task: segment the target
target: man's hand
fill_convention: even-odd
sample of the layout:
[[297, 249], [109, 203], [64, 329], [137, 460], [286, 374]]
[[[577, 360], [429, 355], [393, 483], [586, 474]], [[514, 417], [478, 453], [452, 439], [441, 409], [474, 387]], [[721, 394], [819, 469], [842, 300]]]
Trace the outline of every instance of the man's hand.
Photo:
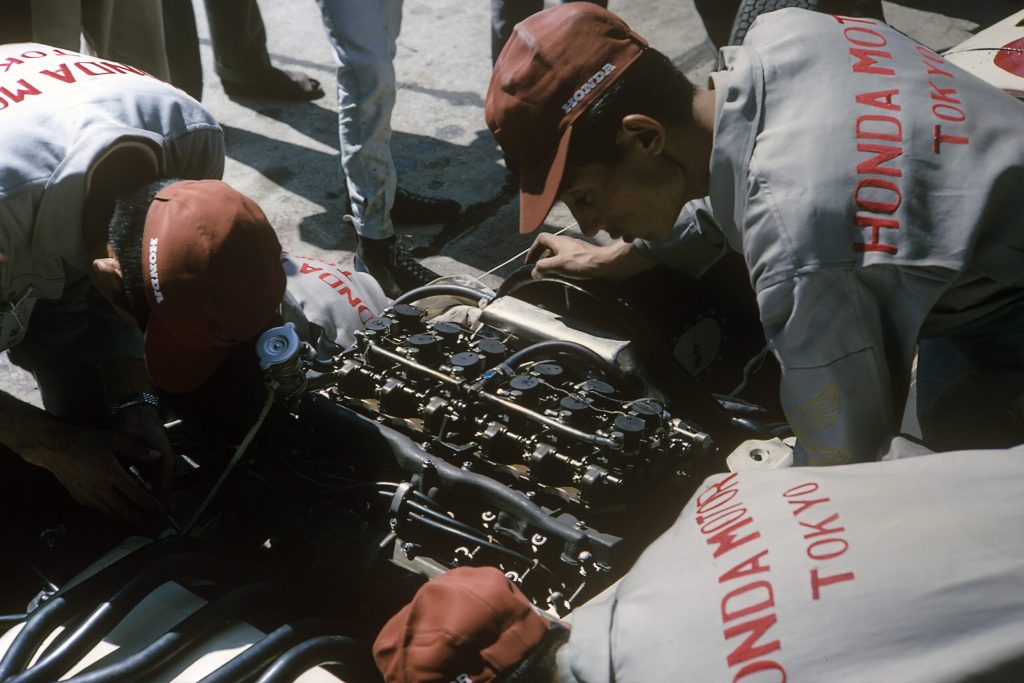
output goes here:
[[106, 430], [65, 428], [47, 438], [33, 454], [22, 454], [27, 460], [50, 471], [67, 490], [75, 501], [109, 516], [140, 527], [153, 527], [164, 508], [159, 500], [128, 472], [127, 467], [134, 465], [148, 469], [161, 462], [165, 454], [123, 434]]
[[547, 233], [540, 233], [527, 253], [526, 262], [536, 262], [531, 274], [534, 279], [550, 275], [558, 275], [575, 279], [606, 278], [618, 282], [652, 267], [657, 263], [640, 252], [630, 243], [618, 241], [606, 246], [600, 246], [575, 238]]
[[[150, 491], [165, 501], [169, 491], [175, 458], [156, 407], [145, 403], [138, 403], [122, 409], [112, 417], [111, 424], [114, 431], [157, 454], [146, 462], [129, 463], [125, 466], [134, 464], [150, 487]], [[99, 367], [105, 393], [109, 397], [136, 396], [143, 393], [154, 394], [155, 390], [142, 359], [113, 357], [101, 360]]]
[[139, 464], [139, 469], [154, 489], [154, 493], [162, 500], [166, 500], [174, 470], [175, 456], [168, 439], [158, 409], [149, 405], [137, 405], [122, 411], [114, 419], [115, 431], [128, 437], [135, 442], [159, 454], [155, 460]]
[[0, 442], [28, 462], [51, 472], [78, 502], [110, 516], [144, 528], [153, 528], [158, 523], [163, 507], [159, 500], [129, 474], [127, 467], [159, 464], [166, 454], [158, 447], [154, 448], [122, 433], [108, 430], [74, 427], [0, 390]]

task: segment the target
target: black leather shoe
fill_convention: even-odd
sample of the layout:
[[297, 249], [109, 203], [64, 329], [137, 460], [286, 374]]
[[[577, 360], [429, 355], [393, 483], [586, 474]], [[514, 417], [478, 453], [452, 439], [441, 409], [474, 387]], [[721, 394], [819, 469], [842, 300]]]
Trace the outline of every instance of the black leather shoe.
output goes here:
[[284, 100], [303, 101], [311, 101], [324, 96], [324, 92], [319, 81], [299, 72], [283, 70], [272, 66], [263, 76], [257, 78], [250, 82], [235, 82], [222, 79], [221, 83], [226, 94], [230, 97], [255, 97]]
[[462, 208], [460, 204], [454, 200], [431, 197], [417, 194], [398, 186], [396, 191], [393, 205], [391, 211], [391, 218], [394, 223], [421, 224], [445, 223], [458, 216]]
[[358, 236], [355, 260], [356, 270], [368, 273], [375, 278], [389, 297], [394, 298], [404, 292], [427, 284], [441, 276], [424, 266], [403, 246], [393, 237], [378, 240]]

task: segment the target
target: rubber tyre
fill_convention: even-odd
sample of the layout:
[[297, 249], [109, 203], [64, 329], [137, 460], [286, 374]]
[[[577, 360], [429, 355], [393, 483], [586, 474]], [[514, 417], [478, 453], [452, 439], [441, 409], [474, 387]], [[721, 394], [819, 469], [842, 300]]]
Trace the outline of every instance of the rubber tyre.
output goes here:
[[730, 45], [740, 44], [753, 23], [759, 15], [779, 9], [794, 7], [848, 16], [869, 17], [884, 21], [881, 0], [743, 0], [736, 14], [728, 43]]

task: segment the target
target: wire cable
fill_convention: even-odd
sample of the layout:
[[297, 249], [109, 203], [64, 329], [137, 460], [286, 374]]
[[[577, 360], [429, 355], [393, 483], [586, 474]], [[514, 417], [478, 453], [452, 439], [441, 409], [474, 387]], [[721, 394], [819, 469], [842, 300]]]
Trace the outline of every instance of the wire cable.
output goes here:
[[[482, 274], [483, 275], [488, 275], [493, 273], [501, 268], [514, 262], [527, 254], [533, 246], [527, 248], [505, 261]], [[578, 222], [574, 222], [551, 234], [555, 235], [560, 235], [573, 228], [578, 227]]]
[[266, 417], [273, 403], [277, 385], [268, 385], [267, 397], [263, 407], [255, 422], [236, 449], [232, 458], [190, 521], [183, 529], [181, 534], [187, 536], [189, 535], [230, 474], [241, 459]]

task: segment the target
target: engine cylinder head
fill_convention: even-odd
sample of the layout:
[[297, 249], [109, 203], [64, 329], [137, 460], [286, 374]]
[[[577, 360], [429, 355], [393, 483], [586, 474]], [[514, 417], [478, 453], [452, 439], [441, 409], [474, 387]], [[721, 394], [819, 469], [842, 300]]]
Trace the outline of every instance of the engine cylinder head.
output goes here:
[[449, 348], [455, 345], [464, 331], [461, 327], [451, 322], [443, 321], [432, 325], [433, 332], [441, 338], [443, 346]]
[[574, 396], [563, 396], [559, 402], [559, 415], [562, 421], [577, 428], [585, 428], [592, 422], [592, 412], [590, 404]]
[[422, 362], [430, 364], [436, 363], [440, 358], [440, 338], [432, 334], [427, 333], [413, 334], [407, 339], [409, 346], [417, 351], [417, 358]]
[[531, 404], [535, 402], [539, 396], [540, 382], [536, 377], [525, 375], [517, 375], [510, 380], [508, 384], [509, 389], [521, 402]]
[[454, 354], [451, 359], [451, 365], [456, 368], [460, 368], [462, 377], [469, 380], [475, 379], [480, 375], [483, 370], [483, 358], [477, 353], [470, 351], [465, 351]]
[[641, 399], [631, 403], [629, 406], [629, 411], [635, 415], [643, 421], [647, 429], [652, 430], [658, 428], [662, 423], [662, 416], [664, 409], [660, 403], [651, 399]]
[[556, 380], [562, 376], [564, 372], [562, 366], [554, 363], [539, 363], [533, 366], [532, 370], [537, 376], [549, 381], [553, 381]]
[[476, 350], [486, 358], [488, 363], [492, 365], [500, 362], [507, 356], [508, 352], [507, 346], [499, 340], [491, 338], [484, 338], [477, 342], [476, 346]]
[[630, 415], [619, 414], [613, 421], [613, 425], [614, 429], [623, 434], [623, 449], [629, 451], [635, 450], [639, 447], [645, 426], [644, 422], [640, 418]]
[[402, 331], [408, 332], [418, 328], [424, 315], [424, 311], [418, 307], [407, 304], [397, 304], [390, 310], [390, 314], [398, 324]]

